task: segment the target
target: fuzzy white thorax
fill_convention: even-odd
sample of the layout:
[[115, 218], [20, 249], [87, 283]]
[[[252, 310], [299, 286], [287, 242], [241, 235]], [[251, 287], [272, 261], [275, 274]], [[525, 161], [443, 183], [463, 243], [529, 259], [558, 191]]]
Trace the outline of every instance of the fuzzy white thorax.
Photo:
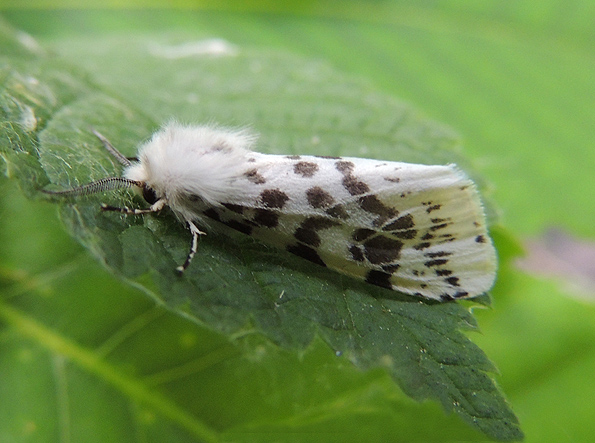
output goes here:
[[155, 191], [158, 198], [164, 199], [175, 209], [179, 200], [190, 195], [199, 197], [206, 203], [217, 207], [228, 195], [236, 193], [238, 186], [236, 180], [243, 172], [250, 146], [254, 138], [245, 130], [233, 131], [206, 126], [192, 127], [173, 122], [166, 125], [139, 149], [138, 161], [126, 169], [125, 178], [142, 182]]

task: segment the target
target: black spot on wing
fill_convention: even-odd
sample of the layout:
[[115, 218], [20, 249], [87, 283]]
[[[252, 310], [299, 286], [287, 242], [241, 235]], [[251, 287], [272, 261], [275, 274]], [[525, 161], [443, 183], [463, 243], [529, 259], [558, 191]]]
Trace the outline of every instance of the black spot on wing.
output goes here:
[[392, 285], [390, 281], [391, 274], [385, 272], [374, 270], [370, 270], [367, 275], [365, 281], [368, 283], [376, 285], [385, 288], [392, 289]]
[[452, 252], [442, 251], [438, 251], [434, 252], [430, 252], [423, 254], [427, 257], [430, 258], [445, 257], [453, 255], [452, 254]]
[[391, 234], [395, 237], [403, 239], [414, 239], [417, 235], [418, 230], [413, 229], [409, 229], [411, 230], [401, 231], [393, 231]]
[[392, 208], [387, 206], [374, 195], [367, 195], [359, 198], [359, 205], [363, 210], [380, 216], [384, 219], [389, 219], [397, 216], [399, 212]]
[[252, 230], [253, 228], [249, 224], [245, 223], [235, 220], [231, 220], [223, 221], [224, 224], [236, 230], [245, 234], [250, 235], [252, 234]]
[[449, 262], [448, 261], [447, 259], [434, 259], [436, 260], [431, 260], [424, 263], [424, 266], [429, 267], [427, 268], [431, 267], [440, 266], [445, 264]]
[[320, 237], [316, 231], [311, 229], [307, 229], [300, 227], [295, 230], [294, 235], [295, 239], [301, 242], [311, 246], [316, 247], [320, 246], [321, 241]]
[[377, 231], [365, 228], [359, 228], [361, 229], [357, 229], [353, 234], [352, 237], [354, 241], [361, 242], [365, 240], [375, 234], [376, 234]]
[[399, 258], [401, 250], [403, 246], [403, 242], [381, 235], [377, 235], [365, 241], [363, 245], [366, 259], [373, 264], [390, 264]]
[[326, 265], [322, 259], [318, 254], [314, 248], [301, 244], [291, 245], [287, 246], [287, 251], [305, 259], [322, 266], [326, 267]]
[[263, 226], [269, 228], [274, 228], [278, 226], [279, 220], [279, 216], [276, 212], [266, 209], [256, 209], [255, 214], [253, 218], [253, 222], [260, 226]]
[[289, 198], [286, 193], [278, 189], [267, 189], [262, 191], [259, 197], [263, 205], [268, 208], [282, 209]]
[[349, 250], [350, 254], [351, 252], [352, 260], [359, 262], [363, 262], [364, 260], [364, 254], [361, 247], [354, 245], [350, 245]]
[[249, 224], [248, 220], [240, 221], [232, 219], [228, 220], [224, 218], [213, 208], [209, 208], [202, 213], [212, 219], [234, 229], [247, 235], [251, 235], [253, 227]]
[[235, 213], [239, 214], [243, 214], [243, 213], [246, 208], [245, 206], [235, 204], [223, 203], [223, 206], [229, 210]]
[[319, 167], [317, 164], [312, 162], [300, 161], [294, 165], [294, 173], [301, 176], [306, 177], [311, 177], [318, 171]]
[[340, 223], [333, 220], [325, 217], [314, 216], [306, 219], [302, 222], [301, 226], [309, 229], [318, 230], [323, 229], [327, 229], [334, 226], [338, 226]]
[[325, 211], [331, 217], [340, 219], [345, 220], [349, 218], [349, 215], [341, 203], [336, 205], [330, 208]]
[[342, 184], [351, 195], [360, 195], [369, 192], [369, 188], [367, 184], [359, 180], [355, 177], [350, 175], [343, 177]]
[[312, 187], [306, 191], [306, 196], [309, 204], [314, 208], [326, 208], [334, 204], [334, 199], [331, 194], [327, 192], [320, 187]]
[[428, 242], [422, 242], [413, 246], [414, 249], [417, 250], [421, 250], [429, 248], [432, 245]]
[[266, 179], [259, 173], [257, 169], [253, 168], [245, 172], [244, 175], [251, 182], [255, 184], [262, 184], [266, 183]]
[[389, 221], [389, 222], [382, 227], [382, 231], [390, 231], [392, 235], [398, 238], [410, 240], [416, 238], [418, 231], [414, 229], [415, 225], [414, 218], [410, 213], [405, 215]]
[[407, 214], [392, 221], [386, 225], [382, 227], [383, 232], [384, 231], [408, 230], [414, 227], [415, 225], [412, 214]]
[[331, 219], [324, 217], [309, 217], [301, 223], [294, 233], [294, 237], [299, 241], [315, 247], [319, 246], [321, 242], [320, 237], [316, 231], [330, 228], [339, 225], [339, 223]]
[[221, 219], [219, 214], [215, 209], [211, 208], [207, 209], [208, 210], [203, 211], [203, 214], [212, 219], [217, 221], [221, 222]]
[[452, 271], [451, 270], [443, 269], [436, 269], [435, 272], [437, 276], [448, 276], [452, 275]]
[[446, 223], [442, 223], [440, 224], [431, 226], [429, 229], [431, 231], [435, 231], [446, 228], [449, 225]]
[[356, 177], [352, 173], [355, 167], [354, 163], [349, 161], [341, 160], [336, 162], [335, 166], [337, 170], [343, 174], [343, 178], [342, 183], [346, 190], [352, 195], [360, 195], [369, 192], [369, 188], [367, 184], [361, 181]]
[[400, 268], [400, 264], [391, 264], [389, 265], [383, 265], [382, 267], [383, 271], [391, 274], [395, 274], [399, 269]]
[[341, 160], [342, 161], [337, 161], [335, 164], [335, 168], [340, 172], [345, 175], [350, 175], [353, 170], [355, 166], [354, 163], [349, 161]]
[[440, 296], [440, 300], [443, 301], [450, 301], [455, 300], [459, 298], [465, 297], [470, 294], [467, 293], [469, 292], [463, 291], [459, 291], [454, 294], [441, 294]]

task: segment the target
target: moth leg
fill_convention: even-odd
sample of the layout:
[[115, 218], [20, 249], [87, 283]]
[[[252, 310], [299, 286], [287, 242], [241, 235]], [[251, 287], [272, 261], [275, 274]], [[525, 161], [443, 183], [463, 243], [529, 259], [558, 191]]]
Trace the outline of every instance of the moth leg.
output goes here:
[[114, 212], [118, 212], [127, 215], [140, 215], [150, 213], [159, 212], [167, 203], [165, 199], [160, 199], [155, 202], [150, 208], [146, 209], [138, 209], [125, 207], [117, 207], [109, 205], [103, 204], [101, 206], [102, 211]]
[[193, 258], [197, 251], [198, 245], [198, 237], [201, 235], [206, 235], [206, 233], [198, 229], [191, 221], [187, 221], [187, 225], [192, 235], [191, 247], [186, 259], [183, 265], [177, 267], [176, 270], [180, 275], [183, 273], [190, 264]]

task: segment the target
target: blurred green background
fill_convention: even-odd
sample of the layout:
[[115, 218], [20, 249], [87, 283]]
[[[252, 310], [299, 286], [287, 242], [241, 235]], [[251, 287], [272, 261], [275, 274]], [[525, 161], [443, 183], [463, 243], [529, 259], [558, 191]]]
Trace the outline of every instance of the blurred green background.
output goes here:
[[[411, 103], [427, 115], [454, 128], [464, 139], [464, 152], [487, 183], [486, 196], [501, 210], [495, 236], [500, 247], [513, 248], [514, 242], [537, 241], [553, 227], [569, 235], [564, 252], [573, 257], [586, 248], [586, 262], [595, 237], [595, 6], [590, 0], [555, 1], [401, 1], [213, 2], [131, 2], [114, 4], [112, 9], [91, 9], [90, 2], [50, 2], [21, 2], [2, 0], [0, 13], [10, 24], [31, 34], [42, 46], [59, 51], [82, 35], [99, 39], [131, 35], [196, 33], [224, 39], [236, 45], [290, 53], [328, 62], [338, 70], [363, 79], [378, 90]], [[577, 289], [549, 276], [528, 275], [511, 262], [502, 263], [492, 310], [475, 310], [482, 332], [471, 337], [500, 368], [499, 382], [520, 420], [528, 442], [592, 441], [591, 421], [595, 414], [595, 383], [591, 380], [595, 365], [595, 315], [592, 280], [575, 263], [562, 260], [572, 281], [583, 277], [588, 283]], [[129, 327], [135, 330], [154, 316], [169, 324], [182, 320], [152, 305], [152, 300], [113, 279], [61, 230], [53, 205], [25, 200], [11, 182], [2, 177], [2, 202], [0, 208], [0, 275], [5, 298], [22, 302], [23, 297], [42, 310], [47, 306], [38, 299], [52, 299], [53, 322], [38, 331], [40, 337], [69, 336], [73, 341], [61, 345], [75, 346], [74, 342], [89, 340], [101, 343], [102, 331], [126, 317], [139, 319]], [[54, 389], [50, 372], [39, 369], [48, 364], [56, 374], [64, 363], [40, 346], [26, 351], [1, 347], [19, 335], [19, 328], [10, 328], [0, 336], [0, 419], [10, 416], [10, 407], [2, 398], [30, 398], [43, 390], [19, 383], [23, 376], [12, 362], [41, 361], [31, 376], [47, 389]], [[477, 439], [450, 422], [422, 409], [418, 424], [431, 427], [428, 421], [454, 427], [444, 440]], [[388, 420], [388, 429], [399, 429], [391, 419], [374, 414], [360, 436], [387, 436], [377, 430]], [[78, 381], [88, 388], [87, 397], [71, 401], [91, 402], [103, 395], [93, 382]], [[178, 346], [195, 339], [194, 325], [181, 325]], [[40, 400], [29, 407], [55, 410], [57, 422], [64, 423], [63, 410]], [[145, 425], [153, 420], [140, 408], [132, 412], [116, 405]], [[15, 420], [25, 442], [39, 431]], [[15, 314], [12, 321], [21, 327], [37, 329]], [[177, 431], [154, 425], [170, 441]], [[529, 260], [528, 268], [539, 268], [541, 263]], [[57, 295], [69, 294], [61, 303], [56, 304]], [[213, 427], [226, 430], [225, 422]], [[311, 424], [311, 433], [322, 430]], [[594, 269], [588, 261], [583, 269]], [[102, 378], [120, 386], [106, 375]], [[80, 315], [89, 320], [81, 325]]]

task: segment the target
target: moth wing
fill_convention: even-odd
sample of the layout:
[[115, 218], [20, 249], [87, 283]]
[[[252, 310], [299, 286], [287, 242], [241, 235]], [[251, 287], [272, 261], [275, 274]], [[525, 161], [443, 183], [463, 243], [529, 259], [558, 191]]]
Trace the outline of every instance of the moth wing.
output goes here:
[[[387, 287], [403, 292], [438, 299], [464, 298], [482, 294], [492, 287], [495, 277], [497, 263], [495, 251], [487, 230], [484, 212], [475, 185], [453, 167], [446, 169], [429, 171], [417, 187], [413, 186], [404, 195], [391, 189], [383, 190], [374, 195], [384, 207], [398, 209], [398, 216], [377, 222], [373, 234], [359, 242], [357, 246], [364, 256], [365, 265], [373, 265], [374, 270], [365, 274], [365, 278], [368, 282]], [[408, 184], [413, 185], [416, 180], [411, 180]]]
[[321, 241], [315, 251], [326, 266], [386, 288], [434, 299], [450, 299], [476, 296], [490, 289], [495, 278], [496, 266], [496, 253], [487, 232], [484, 212], [475, 185], [454, 166], [430, 166], [387, 163], [359, 169], [357, 163], [351, 174], [358, 182], [368, 184], [369, 191], [358, 195], [350, 195], [338, 201], [334, 208], [340, 207], [346, 215], [337, 225], [330, 226], [319, 233]]
[[233, 228], [312, 261], [379, 286], [432, 299], [450, 299], [476, 296], [490, 289], [495, 276], [496, 260], [494, 248], [488, 235], [482, 206], [475, 185], [454, 166], [429, 166], [351, 158], [333, 159], [303, 156], [290, 157], [255, 154], [254, 161], [244, 174], [242, 186], [219, 208], [208, 209], [207, 215]]

